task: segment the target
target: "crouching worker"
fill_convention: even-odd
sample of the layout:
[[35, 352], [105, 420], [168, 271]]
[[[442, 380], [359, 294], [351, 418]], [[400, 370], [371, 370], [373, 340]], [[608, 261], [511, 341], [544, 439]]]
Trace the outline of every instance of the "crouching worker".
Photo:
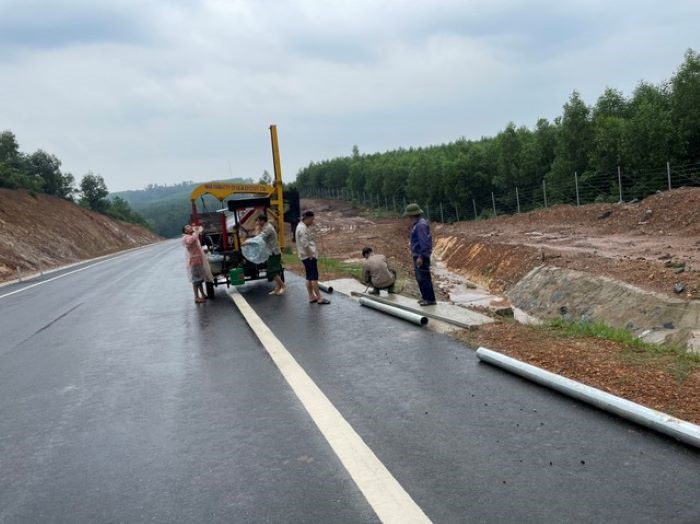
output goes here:
[[369, 293], [375, 295], [380, 295], [380, 290], [385, 289], [390, 293], [394, 293], [394, 287], [396, 279], [396, 272], [388, 267], [387, 261], [385, 255], [374, 254], [372, 247], [365, 247], [362, 251], [362, 255], [365, 259], [363, 263], [363, 281], [368, 285], [372, 285], [373, 289]]

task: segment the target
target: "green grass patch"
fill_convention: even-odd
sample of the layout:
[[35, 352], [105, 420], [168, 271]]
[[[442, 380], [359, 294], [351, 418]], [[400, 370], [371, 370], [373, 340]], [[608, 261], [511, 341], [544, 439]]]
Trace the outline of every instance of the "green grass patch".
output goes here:
[[319, 271], [326, 273], [331, 273], [335, 275], [351, 277], [360, 280], [362, 279], [362, 263], [354, 263], [346, 262], [331, 258], [320, 257], [318, 261]]
[[624, 346], [623, 358], [640, 365], [651, 364], [663, 366], [680, 381], [684, 379], [700, 367], [700, 355], [689, 352], [684, 348], [675, 344], [665, 344], [659, 345], [646, 342], [636, 337], [625, 329], [612, 327], [601, 322], [568, 322], [561, 319], [555, 319], [545, 326], [546, 328], [558, 331], [562, 336], [571, 336], [592, 337], [619, 343]]
[[[320, 257], [318, 260], [318, 265], [321, 278], [325, 279], [329, 277], [338, 278], [349, 277], [362, 280], [362, 264], [358, 262], [352, 263], [339, 260], [332, 258]], [[283, 253], [282, 258], [284, 267], [288, 267], [301, 266], [302, 264], [297, 255], [292, 253]]]

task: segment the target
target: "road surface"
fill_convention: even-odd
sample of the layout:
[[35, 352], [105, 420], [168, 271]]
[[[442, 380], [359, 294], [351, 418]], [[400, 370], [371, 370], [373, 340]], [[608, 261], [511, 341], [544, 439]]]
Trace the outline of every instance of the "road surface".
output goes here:
[[[479, 362], [473, 351], [448, 337], [359, 306], [348, 297], [333, 295], [330, 306], [308, 305], [302, 279], [288, 274], [289, 292], [283, 297], [267, 296], [271, 285], [261, 282], [239, 288], [240, 296], [262, 322], [252, 329], [222, 286], [215, 300], [196, 306], [185, 274], [183, 250], [177, 241], [170, 241], [0, 288], [0, 522], [363, 522], [427, 520], [441, 522], [700, 522], [700, 452]], [[280, 355], [299, 367], [296, 374], [310, 379], [301, 394], [288, 366], [278, 367]], [[338, 410], [325, 428], [315, 422], [321, 404]], [[348, 462], [364, 464], [373, 456], [370, 479], [353, 474]], [[403, 514], [392, 505], [399, 491], [414, 505]], [[366, 450], [347, 437], [354, 434]], [[260, 330], [269, 330], [269, 337], [259, 338]]]

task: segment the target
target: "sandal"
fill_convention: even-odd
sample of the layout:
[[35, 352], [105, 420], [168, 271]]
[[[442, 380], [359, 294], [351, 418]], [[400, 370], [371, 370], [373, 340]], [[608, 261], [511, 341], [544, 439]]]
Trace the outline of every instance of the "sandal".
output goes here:
[[320, 305], [326, 304], [330, 304], [331, 302], [327, 299], [324, 298], [316, 302]]
[[310, 304], [317, 303], [317, 299], [312, 299], [314, 300], [309, 300], [309, 302]]
[[199, 298], [195, 298], [194, 302], [198, 304], [205, 302], [206, 299], [205, 298], [197, 297]]

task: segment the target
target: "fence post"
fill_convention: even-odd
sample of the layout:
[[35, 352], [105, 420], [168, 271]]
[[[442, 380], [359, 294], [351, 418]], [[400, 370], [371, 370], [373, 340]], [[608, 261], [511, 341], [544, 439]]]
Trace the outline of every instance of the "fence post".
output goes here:
[[475, 200], [476, 199], [472, 198], [473, 206], [474, 218], [476, 219], [478, 218], [476, 205]]
[[575, 182], [576, 196], [577, 206], [580, 206], [579, 191], [578, 180], [577, 176], [577, 172], [575, 170], [574, 176], [575, 174]]
[[621, 175], [621, 171], [620, 166], [617, 166], [618, 179], [619, 189], [619, 203], [623, 203], [622, 190]]
[[404, 195], [403, 200], [403, 208], [405, 209], [407, 205], [406, 202], [406, 198]]
[[546, 180], [543, 179], [543, 187], [544, 205], [546, 209], [548, 206], [546, 191]]
[[22, 282], [22, 276], [21, 271], [18, 265], [16, 268], [17, 274], [17, 278], [18, 282]]
[[459, 222], [459, 217], [458, 208], [456, 204], [454, 204], [455, 211], [456, 215], [456, 221]]
[[385, 209], [388, 213], [388, 198], [385, 194]]
[[494, 217], [498, 215], [497, 214], [495, 204], [495, 199], [493, 191], [491, 192], [492, 200], [492, 204], [494, 215]]
[[669, 192], [672, 188], [671, 177], [670, 166], [670, 162], [667, 162], [667, 169], [668, 187]]
[[516, 188], [516, 197], [517, 209], [517, 213], [519, 214], [521, 210], [520, 211], [519, 193], [517, 185]]
[[392, 196], [393, 207], [393, 211], [396, 212], [396, 202], [395, 195]]
[[440, 209], [441, 223], [444, 223], [444, 218], [442, 202], [440, 202], [439, 205]]

